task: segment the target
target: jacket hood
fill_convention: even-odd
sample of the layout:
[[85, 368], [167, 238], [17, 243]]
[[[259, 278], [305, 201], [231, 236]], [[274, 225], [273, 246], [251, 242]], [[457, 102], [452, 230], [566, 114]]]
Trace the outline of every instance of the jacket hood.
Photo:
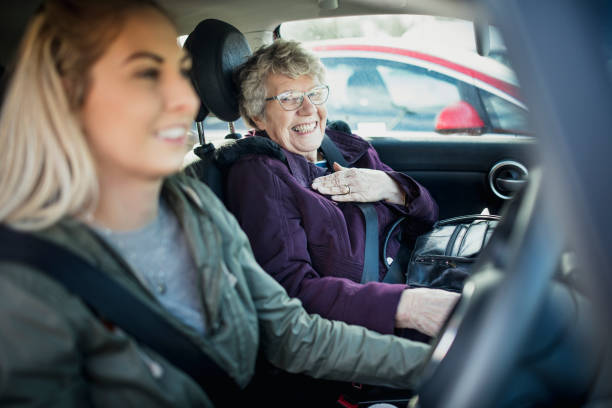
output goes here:
[[245, 156], [254, 154], [265, 155], [287, 163], [287, 159], [281, 147], [265, 135], [254, 135], [235, 140], [216, 149], [215, 152], [215, 162], [222, 167], [229, 167], [240, 159]]
[[[280, 145], [270, 139], [265, 131], [251, 131], [242, 139], [235, 140], [216, 149], [214, 155], [214, 159], [219, 166], [224, 167], [229, 167], [241, 158], [248, 155], [255, 154], [267, 155], [287, 163], [287, 155]], [[342, 150], [346, 160], [351, 165], [358, 161], [365, 153], [369, 146], [368, 142], [352, 134], [328, 128], [326, 133], [338, 147]]]

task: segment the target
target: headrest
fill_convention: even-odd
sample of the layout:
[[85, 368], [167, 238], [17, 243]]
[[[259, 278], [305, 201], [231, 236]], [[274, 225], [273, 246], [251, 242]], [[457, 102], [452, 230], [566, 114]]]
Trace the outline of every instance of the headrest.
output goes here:
[[202, 121], [210, 111], [222, 121], [233, 122], [240, 117], [237, 98], [238, 92], [233, 80], [233, 73], [236, 67], [243, 63], [251, 54], [251, 50], [243, 34], [234, 27], [224, 22], [213, 19], [208, 19], [199, 23], [184, 43], [184, 48], [190, 52], [193, 61], [192, 80], [202, 103], [196, 121]]

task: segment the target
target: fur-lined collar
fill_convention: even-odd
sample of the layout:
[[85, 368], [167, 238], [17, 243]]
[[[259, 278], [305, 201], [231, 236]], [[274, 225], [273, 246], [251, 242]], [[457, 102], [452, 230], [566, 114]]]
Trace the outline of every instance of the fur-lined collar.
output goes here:
[[233, 141], [216, 149], [214, 155], [215, 161], [222, 167], [229, 167], [241, 158], [245, 156], [255, 154], [266, 155], [277, 159], [287, 163], [286, 155], [278, 144], [267, 137], [254, 135]]

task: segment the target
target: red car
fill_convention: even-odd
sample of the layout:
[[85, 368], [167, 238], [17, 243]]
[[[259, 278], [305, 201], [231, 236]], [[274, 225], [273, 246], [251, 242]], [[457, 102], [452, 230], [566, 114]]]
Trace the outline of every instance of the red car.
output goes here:
[[427, 132], [471, 134], [495, 133], [516, 134], [528, 134], [527, 121], [527, 109], [520, 99], [519, 86], [511, 69], [495, 60], [466, 51], [428, 47], [424, 49], [406, 48], [401, 41], [387, 41], [382, 45], [360, 40], [337, 40], [306, 43], [321, 58], [327, 69], [327, 78], [331, 91], [327, 104], [330, 120], [341, 119], [348, 123], [355, 133], [365, 137], [384, 136], [391, 132], [396, 138], [400, 132]]

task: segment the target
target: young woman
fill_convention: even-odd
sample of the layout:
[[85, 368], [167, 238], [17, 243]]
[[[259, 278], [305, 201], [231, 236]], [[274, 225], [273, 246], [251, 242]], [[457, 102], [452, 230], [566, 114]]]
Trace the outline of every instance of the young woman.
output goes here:
[[[409, 388], [415, 385], [415, 374], [426, 359], [429, 346], [310, 315], [256, 264], [244, 232], [204, 184], [177, 173], [181, 167], [189, 130], [199, 104], [187, 78], [191, 58], [177, 46], [175, 28], [163, 10], [149, 0], [47, 0], [28, 26], [5, 98], [0, 119], [0, 223], [60, 245], [89, 261], [165, 318], [229, 374], [243, 388], [252, 378], [258, 352], [274, 365], [288, 371], [324, 378]], [[41, 271], [24, 264], [0, 262], [0, 403], [46, 406], [212, 406], [203, 388], [169, 361], [116, 328], [104, 322], [79, 298]]]

